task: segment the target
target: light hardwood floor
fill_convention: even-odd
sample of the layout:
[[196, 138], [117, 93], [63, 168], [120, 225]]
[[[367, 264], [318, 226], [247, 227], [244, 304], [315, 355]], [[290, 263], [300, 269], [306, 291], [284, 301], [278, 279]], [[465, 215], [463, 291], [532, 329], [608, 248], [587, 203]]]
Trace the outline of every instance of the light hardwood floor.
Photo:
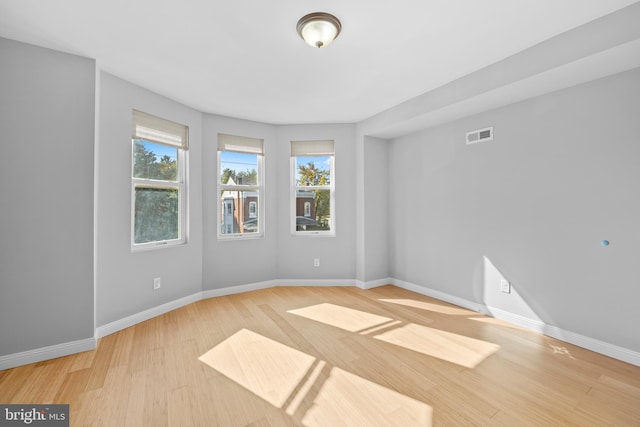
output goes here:
[[0, 403], [70, 403], [71, 426], [328, 426], [516, 426], [640, 426], [640, 368], [479, 314], [389, 285], [366, 291], [351, 287], [281, 287], [200, 301], [100, 339], [97, 350], [7, 370], [0, 371]]

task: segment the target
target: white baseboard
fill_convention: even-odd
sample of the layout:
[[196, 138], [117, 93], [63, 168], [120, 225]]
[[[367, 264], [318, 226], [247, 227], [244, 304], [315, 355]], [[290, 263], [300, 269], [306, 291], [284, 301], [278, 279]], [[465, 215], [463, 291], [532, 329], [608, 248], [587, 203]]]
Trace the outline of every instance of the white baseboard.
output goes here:
[[202, 291], [189, 296], [178, 299], [143, 311], [126, 317], [96, 328], [95, 334], [97, 339], [101, 338], [132, 326], [160, 315], [184, 306], [202, 299]]
[[474, 302], [455, 296], [419, 285], [392, 278], [390, 283], [398, 287], [437, 299], [446, 302], [480, 313], [487, 315], [491, 315], [484, 305]]
[[388, 277], [386, 278], [369, 281], [366, 281], [356, 280], [355, 286], [359, 288], [364, 290], [371, 289], [393, 283], [394, 279]]
[[460, 306], [522, 327], [563, 341], [640, 367], [640, 353], [612, 344], [592, 338], [545, 323], [539, 320], [525, 317], [499, 309], [474, 302], [422, 286], [394, 279], [391, 283], [398, 287]]
[[576, 333], [562, 329], [556, 326], [546, 324], [540, 320], [528, 318], [499, 309], [492, 307], [487, 307], [494, 317], [543, 334], [583, 348], [632, 364], [640, 367], [640, 353], [635, 352], [615, 345], [598, 340]]
[[357, 282], [353, 279], [304, 279], [300, 280], [296, 279], [283, 279], [279, 280], [275, 280], [275, 286], [302, 286], [313, 287], [350, 286], [355, 286]]
[[204, 291], [169, 302], [96, 328], [94, 338], [65, 343], [4, 356], [0, 356], [0, 370], [6, 369], [81, 352], [95, 349], [98, 339], [194, 302], [204, 299], [270, 288], [277, 286], [356, 286], [361, 289], [370, 289], [389, 284], [500, 319], [549, 336], [640, 367], [640, 353], [556, 327], [537, 320], [528, 318], [512, 313], [412, 283], [392, 278], [386, 278], [365, 282], [352, 279], [331, 279], [325, 280], [307, 279], [297, 280], [293, 279], [273, 280]]
[[545, 325], [545, 330], [543, 333], [548, 336], [561, 340], [586, 349], [638, 366], [640, 366], [640, 353], [612, 344], [608, 343], [550, 325]]
[[229, 295], [247, 292], [281, 286], [291, 287], [296, 286], [304, 286], [308, 287], [315, 286], [354, 286], [356, 281], [349, 279], [328, 279], [324, 280], [320, 279], [280, 279], [253, 283], [203, 291], [203, 299]]
[[277, 281], [272, 280], [270, 281], [258, 282], [250, 284], [240, 285], [216, 289], [206, 290], [202, 292], [202, 299], [206, 299], [211, 298], [241, 293], [270, 288], [276, 286]]
[[69, 355], [81, 352], [92, 350], [96, 348], [96, 339], [92, 337], [86, 339], [63, 343], [4, 356], [0, 356], [0, 370], [10, 369], [15, 367]]
[[265, 289], [277, 286], [354, 286], [356, 281], [352, 280], [331, 279], [329, 280], [307, 280], [286, 279], [282, 280], [274, 280], [207, 290], [163, 304], [96, 328], [96, 338], [101, 338], [152, 318], [200, 300], [205, 299]]
[[506, 321], [515, 325], [543, 334], [545, 333], [548, 326], [543, 322], [537, 319], [532, 319], [490, 306], [486, 306], [489, 316]]

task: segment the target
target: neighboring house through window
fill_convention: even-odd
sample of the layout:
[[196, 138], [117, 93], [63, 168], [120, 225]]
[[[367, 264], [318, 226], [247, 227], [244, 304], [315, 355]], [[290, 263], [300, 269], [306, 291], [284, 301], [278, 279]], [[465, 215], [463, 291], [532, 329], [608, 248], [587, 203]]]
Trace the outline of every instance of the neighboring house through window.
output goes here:
[[188, 130], [187, 126], [134, 110], [132, 116], [132, 199], [131, 246], [132, 250], [150, 249], [185, 243], [187, 239], [187, 217], [186, 170], [188, 143]]
[[322, 140], [318, 141], [291, 141], [291, 232], [296, 235], [318, 235], [335, 236], [335, 214], [334, 191], [335, 186], [334, 173], [334, 140]]
[[264, 223], [262, 215], [263, 210], [263, 160], [264, 152], [262, 139], [251, 138], [224, 134], [218, 134], [218, 170], [219, 218], [218, 237], [222, 239], [244, 237], [259, 237], [263, 235]]

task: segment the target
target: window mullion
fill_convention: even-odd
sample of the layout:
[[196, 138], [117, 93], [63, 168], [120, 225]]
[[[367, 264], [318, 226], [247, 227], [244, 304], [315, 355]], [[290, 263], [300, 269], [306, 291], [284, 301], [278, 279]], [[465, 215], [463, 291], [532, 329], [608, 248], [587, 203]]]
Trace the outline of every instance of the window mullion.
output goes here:
[[181, 182], [167, 181], [148, 180], [142, 179], [133, 179], [132, 181], [135, 187], [160, 188], [176, 188], [180, 189], [184, 188], [184, 183]]
[[252, 185], [250, 186], [246, 185], [238, 186], [240, 185], [235, 185], [221, 184], [219, 188], [223, 191], [259, 191], [261, 187], [262, 186], [256, 185]]
[[297, 184], [296, 189], [299, 190], [331, 190], [332, 188], [333, 187], [329, 185], [319, 186], [298, 186]]

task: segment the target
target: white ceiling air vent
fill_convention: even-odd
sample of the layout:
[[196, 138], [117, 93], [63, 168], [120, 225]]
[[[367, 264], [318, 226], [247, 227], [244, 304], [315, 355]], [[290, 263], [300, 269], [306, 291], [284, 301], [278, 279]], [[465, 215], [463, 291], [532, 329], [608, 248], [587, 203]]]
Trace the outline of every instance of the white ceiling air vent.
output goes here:
[[487, 141], [493, 140], [493, 127], [489, 127], [482, 129], [473, 131], [466, 133], [466, 141], [467, 145]]

